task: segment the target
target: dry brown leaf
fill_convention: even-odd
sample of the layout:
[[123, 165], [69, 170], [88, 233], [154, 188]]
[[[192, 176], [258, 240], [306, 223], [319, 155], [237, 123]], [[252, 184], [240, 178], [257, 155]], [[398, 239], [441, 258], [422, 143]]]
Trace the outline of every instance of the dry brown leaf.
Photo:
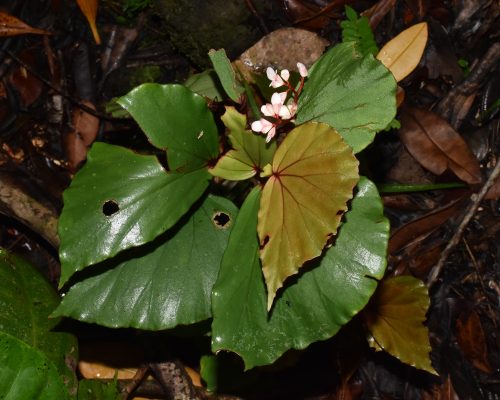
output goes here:
[[474, 156], [466, 143], [450, 124], [433, 112], [415, 108], [405, 108], [401, 115], [401, 128], [399, 132], [400, 137], [405, 146], [414, 158], [424, 167], [436, 175], [440, 175], [447, 170], [454, 172], [457, 177], [469, 184], [477, 184], [481, 182], [482, 178], [479, 162]]
[[418, 64], [421, 58], [427, 42], [428, 32], [427, 23], [423, 22], [412, 26], [402, 32], [383, 46], [376, 57], [379, 60], [390, 70], [398, 83], [412, 72]]
[[408, 223], [396, 229], [390, 236], [388, 254], [393, 254], [407, 246], [407, 245], [415, 243], [423, 239], [438, 228], [444, 223], [463, 209], [463, 197], [442, 207]]
[[34, 28], [28, 25], [22, 21], [15, 17], [6, 13], [0, 12], [0, 37], [21, 35], [26, 34], [52, 35], [47, 31], [40, 29]]
[[101, 43], [100, 37], [96, 25], [96, 21], [98, 5], [98, 0], [76, 0], [79, 7], [83, 14], [86, 18], [90, 26], [92, 33], [97, 44]]
[[[77, 168], [80, 163], [86, 159], [88, 147], [93, 143], [97, 135], [99, 127], [99, 119], [93, 115], [79, 108], [74, 108], [72, 115], [72, 125], [74, 130], [66, 135], [65, 141], [65, 145], [68, 161], [70, 166], [73, 170]], [[92, 103], [83, 100], [83, 104], [90, 108], [95, 109]]]
[[457, 334], [457, 341], [462, 351], [469, 361], [478, 369], [488, 374], [492, 373], [492, 369], [489, 363], [488, 356], [488, 351], [486, 343], [485, 335], [479, 316], [473, 311], [466, 315], [461, 315], [456, 324]]

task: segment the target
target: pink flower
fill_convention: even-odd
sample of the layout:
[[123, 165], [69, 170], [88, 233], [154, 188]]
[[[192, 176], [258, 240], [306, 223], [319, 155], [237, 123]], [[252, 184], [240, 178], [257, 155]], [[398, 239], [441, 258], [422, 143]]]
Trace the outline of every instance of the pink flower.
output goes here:
[[266, 74], [271, 83], [269, 86], [276, 88], [283, 86], [285, 84], [283, 79], [282, 78], [277, 72], [277, 71], [270, 67], [268, 67], [266, 71]]
[[271, 104], [267, 103], [261, 107], [261, 111], [265, 116], [272, 117], [278, 119], [280, 118], [280, 111], [286, 99], [287, 94], [285, 91], [280, 93], [274, 93], [271, 98]]
[[275, 136], [276, 132], [276, 124], [273, 123], [263, 118], [261, 118], [261, 119], [252, 123], [251, 126], [252, 131], [256, 132], [261, 133], [267, 134], [266, 141], [267, 142], [268, 142]]
[[304, 78], [308, 76], [308, 71], [304, 64], [299, 62], [298, 61], [297, 66], [300, 75]]
[[279, 111], [279, 116], [283, 119], [287, 120], [293, 118], [297, 111], [297, 104], [292, 100], [291, 102], [290, 100], [288, 105], [282, 105]]

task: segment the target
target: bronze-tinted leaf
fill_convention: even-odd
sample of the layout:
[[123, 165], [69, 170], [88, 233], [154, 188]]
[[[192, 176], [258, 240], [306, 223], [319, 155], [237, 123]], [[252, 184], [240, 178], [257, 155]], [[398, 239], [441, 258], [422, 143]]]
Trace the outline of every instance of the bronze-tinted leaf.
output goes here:
[[398, 276], [381, 281], [364, 315], [367, 326], [370, 333], [369, 344], [377, 350], [383, 349], [403, 362], [436, 375], [436, 372], [430, 362], [429, 353], [431, 349], [428, 334], [428, 328], [424, 326], [425, 316], [430, 302], [426, 288], [422, 281], [410, 276]]
[[414, 158], [424, 167], [438, 176], [450, 169], [460, 179], [470, 184], [479, 184], [482, 179], [479, 163], [470, 150], [466, 143], [450, 124], [438, 115], [430, 111], [416, 108], [405, 108], [401, 115], [401, 127], [399, 134], [402, 141]]
[[95, 40], [97, 44], [100, 44], [100, 37], [96, 25], [96, 21], [98, 5], [98, 0], [76, 0], [79, 7], [82, 12], [86, 18], [88, 22]]
[[47, 31], [40, 29], [34, 28], [15, 17], [6, 13], [0, 12], [0, 37], [9, 36], [13, 36], [27, 34], [31, 34], [50, 35], [51, 33]]
[[278, 148], [272, 161], [272, 174], [263, 189], [258, 217], [258, 225], [257, 229], [261, 246], [261, 257], [268, 294], [268, 309], [271, 308], [276, 292], [288, 277], [297, 273], [300, 267], [307, 261], [319, 256], [330, 237], [336, 234], [342, 215], [347, 209], [347, 202], [353, 197], [353, 189], [358, 180], [358, 162], [351, 149], [343, 140], [339, 133], [326, 124], [310, 122], [299, 126], [289, 133]]

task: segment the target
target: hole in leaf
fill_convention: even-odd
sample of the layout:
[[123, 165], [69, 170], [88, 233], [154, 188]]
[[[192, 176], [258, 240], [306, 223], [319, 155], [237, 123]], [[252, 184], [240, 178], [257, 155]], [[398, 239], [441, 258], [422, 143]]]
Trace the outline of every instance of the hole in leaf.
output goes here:
[[217, 212], [213, 215], [212, 219], [216, 227], [220, 229], [226, 229], [230, 226], [231, 218], [227, 213], [221, 212]]
[[113, 200], [108, 200], [103, 204], [102, 211], [105, 216], [110, 216], [114, 214], [119, 211], [119, 206], [117, 202]]

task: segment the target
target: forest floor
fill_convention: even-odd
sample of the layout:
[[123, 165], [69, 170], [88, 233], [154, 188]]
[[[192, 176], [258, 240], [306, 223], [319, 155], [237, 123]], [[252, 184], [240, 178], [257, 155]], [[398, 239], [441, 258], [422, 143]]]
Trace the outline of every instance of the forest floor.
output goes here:
[[[490, 178], [497, 164], [500, 146], [500, 8], [497, 1], [476, 0], [338, 1], [288, 0], [269, 2], [265, 14], [249, 0], [240, 3], [253, 15], [246, 23], [258, 37], [283, 26], [308, 29], [333, 45], [341, 40], [340, 22], [345, 18], [345, 3], [368, 17], [379, 47], [411, 24], [427, 21], [430, 35], [424, 55], [415, 71], [400, 83], [404, 100], [397, 117], [402, 127], [382, 133], [361, 156], [368, 166], [364, 173], [378, 184], [397, 183], [430, 185], [439, 183], [460, 182], [462, 187], [401, 193], [383, 192], [384, 210], [391, 223], [388, 275], [412, 275], [426, 282], [431, 299], [427, 323], [432, 348], [431, 359], [439, 377], [415, 369], [384, 353], [376, 353], [350, 334], [355, 319], [334, 338], [314, 345], [286, 362], [232, 382], [222, 382], [220, 388], [227, 395], [255, 399], [500, 399], [500, 180]], [[101, 0], [97, 22], [103, 43], [98, 46], [76, 2], [11, 0], [0, 2], [0, 10], [35, 27], [52, 32], [46, 35], [4, 33], [0, 49], [0, 246], [22, 255], [38, 266], [56, 288], [60, 273], [55, 226], [63, 204], [61, 195], [84, 160], [89, 146], [96, 140], [137, 148], [148, 145], [133, 121], [113, 118], [105, 105], [141, 82], [152, 81], [163, 83], [182, 82], [193, 72], [202, 72], [198, 54], [194, 55], [169, 42], [169, 30], [153, 2]], [[135, 335], [128, 330], [113, 330], [77, 323], [69, 327], [78, 334], [84, 355], [86, 349], [112, 342], [129, 345]], [[177, 357], [197, 375], [200, 346], [185, 338], [176, 338]]]

